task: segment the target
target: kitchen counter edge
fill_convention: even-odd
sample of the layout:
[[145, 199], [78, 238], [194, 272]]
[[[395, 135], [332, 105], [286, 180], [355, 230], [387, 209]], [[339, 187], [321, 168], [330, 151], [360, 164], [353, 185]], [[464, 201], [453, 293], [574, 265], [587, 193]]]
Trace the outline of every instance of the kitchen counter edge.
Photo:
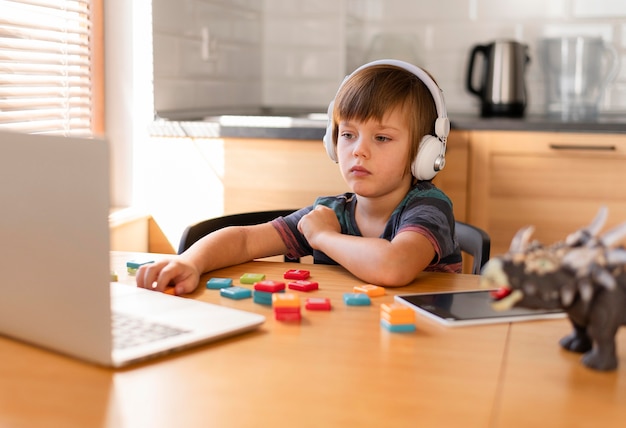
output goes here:
[[[251, 126], [247, 123], [223, 125], [216, 121], [207, 120], [203, 121], [162, 121], [154, 121], [150, 129], [150, 135], [154, 137], [228, 138], [280, 139], [299, 140], [321, 140], [325, 134], [326, 123], [319, 120], [304, 121], [300, 120], [296, 124], [289, 126], [257, 125]], [[521, 118], [484, 118], [467, 114], [450, 114], [451, 129], [462, 131], [514, 131], [537, 132], [588, 133], [617, 134], [626, 134], [626, 115], [612, 115], [602, 116], [596, 120], [578, 121], [561, 121], [538, 116], [532, 116]]]

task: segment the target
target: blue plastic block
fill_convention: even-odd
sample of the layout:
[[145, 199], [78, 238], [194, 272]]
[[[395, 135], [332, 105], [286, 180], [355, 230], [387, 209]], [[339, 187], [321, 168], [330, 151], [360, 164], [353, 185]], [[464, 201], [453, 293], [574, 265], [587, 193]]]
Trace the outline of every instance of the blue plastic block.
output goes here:
[[253, 301], [256, 303], [271, 306], [272, 304], [272, 294], [273, 293], [256, 290], [254, 290], [253, 295]]
[[132, 269], [136, 270], [141, 266], [145, 264], [154, 263], [154, 260], [130, 260], [126, 262], [126, 265], [127, 269]]
[[[272, 295], [276, 293], [268, 292], [264, 291], [254, 290], [253, 293], [253, 299], [255, 303], [271, 306], [272, 304]], [[278, 293], [285, 293], [285, 289], [277, 292]]]
[[206, 285], [206, 289], [220, 289], [230, 287], [232, 286], [233, 280], [229, 278], [211, 278], [207, 281]]
[[345, 293], [343, 296], [344, 304], [352, 306], [364, 306], [371, 305], [371, 299], [367, 294], [363, 293]]
[[220, 289], [220, 295], [228, 298], [238, 300], [252, 297], [252, 290], [242, 287], [234, 286]]
[[387, 321], [388, 320], [381, 319], [380, 323], [382, 327], [386, 328], [388, 331], [393, 332], [412, 332], [416, 331], [416, 327], [415, 324], [392, 324]]

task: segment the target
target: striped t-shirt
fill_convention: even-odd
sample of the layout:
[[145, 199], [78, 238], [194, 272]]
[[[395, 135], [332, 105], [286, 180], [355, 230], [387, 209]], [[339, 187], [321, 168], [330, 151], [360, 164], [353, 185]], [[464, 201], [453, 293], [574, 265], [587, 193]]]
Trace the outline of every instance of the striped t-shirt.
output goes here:
[[[407, 194], [391, 215], [380, 238], [390, 241], [400, 232], [411, 231], [422, 234], [431, 242], [435, 251], [435, 257], [425, 270], [461, 273], [462, 268], [460, 247], [454, 238], [454, 229], [455, 221], [450, 199], [429, 181], [419, 181]], [[357, 199], [354, 193], [346, 193], [342, 195], [318, 198], [314, 205], [299, 210], [287, 216], [275, 219], [272, 223], [279, 233], [288, 250], [287, 256], [294, 258], [313, 255], [314, 263], [329, 264], [337, 264], [322, 252], [311, 248], [304, 236], [297, 229], [299, 220], [318, 205], [324, 205], [334, 210], [341, 226], [341, 233], [356, 236], [362, 236], [355, 219], [355, 211]]]

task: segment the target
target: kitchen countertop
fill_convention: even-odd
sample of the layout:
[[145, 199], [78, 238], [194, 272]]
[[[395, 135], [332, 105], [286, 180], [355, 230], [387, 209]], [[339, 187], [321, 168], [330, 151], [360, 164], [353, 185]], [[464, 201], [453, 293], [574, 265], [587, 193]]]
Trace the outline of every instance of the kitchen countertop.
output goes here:
[[[245, 112], [241, 114], [213, 115], [200, 120], [167, 120], [161, 119], [153, 122], [150, 132], [152, 136], [167, 137], [223, 138], [258, 138], [308, 140], [321, 140], [324, 134], [327, 122], [326, 113], [305, 113], [301, 111], [282, 111]], [[617, 134], [626, 133], [626, 114], [603, 114], [595, 120], [577, 121], [563, 121], [536, 115], [529, 115], [523, 118], [482, 118], [477, 115], [465, 113], [449, 113], [452, 129], [461, 130], [526, 131], [584, 133], [608, 133]]]

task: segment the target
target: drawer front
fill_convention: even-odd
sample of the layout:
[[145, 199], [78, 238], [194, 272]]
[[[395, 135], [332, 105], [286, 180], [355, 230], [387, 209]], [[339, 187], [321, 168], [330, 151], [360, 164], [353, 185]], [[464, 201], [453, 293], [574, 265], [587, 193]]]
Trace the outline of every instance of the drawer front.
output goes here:
[[609, 206], [609, 217], [607, 227], [626, 221], [626, 136], [519, 133], [488, 133], [472, 140], [473, 158], [470, 190], [470, 220], [483, 227], [492, 235], [493, 243], [492, 255], [507, 251], [511, 239], [519, 228], [530, 224], [536, 226], [535, 237], [545, 243], [550, 243], [564, 238], [569, 233], [589, 223], [601, 205]]

